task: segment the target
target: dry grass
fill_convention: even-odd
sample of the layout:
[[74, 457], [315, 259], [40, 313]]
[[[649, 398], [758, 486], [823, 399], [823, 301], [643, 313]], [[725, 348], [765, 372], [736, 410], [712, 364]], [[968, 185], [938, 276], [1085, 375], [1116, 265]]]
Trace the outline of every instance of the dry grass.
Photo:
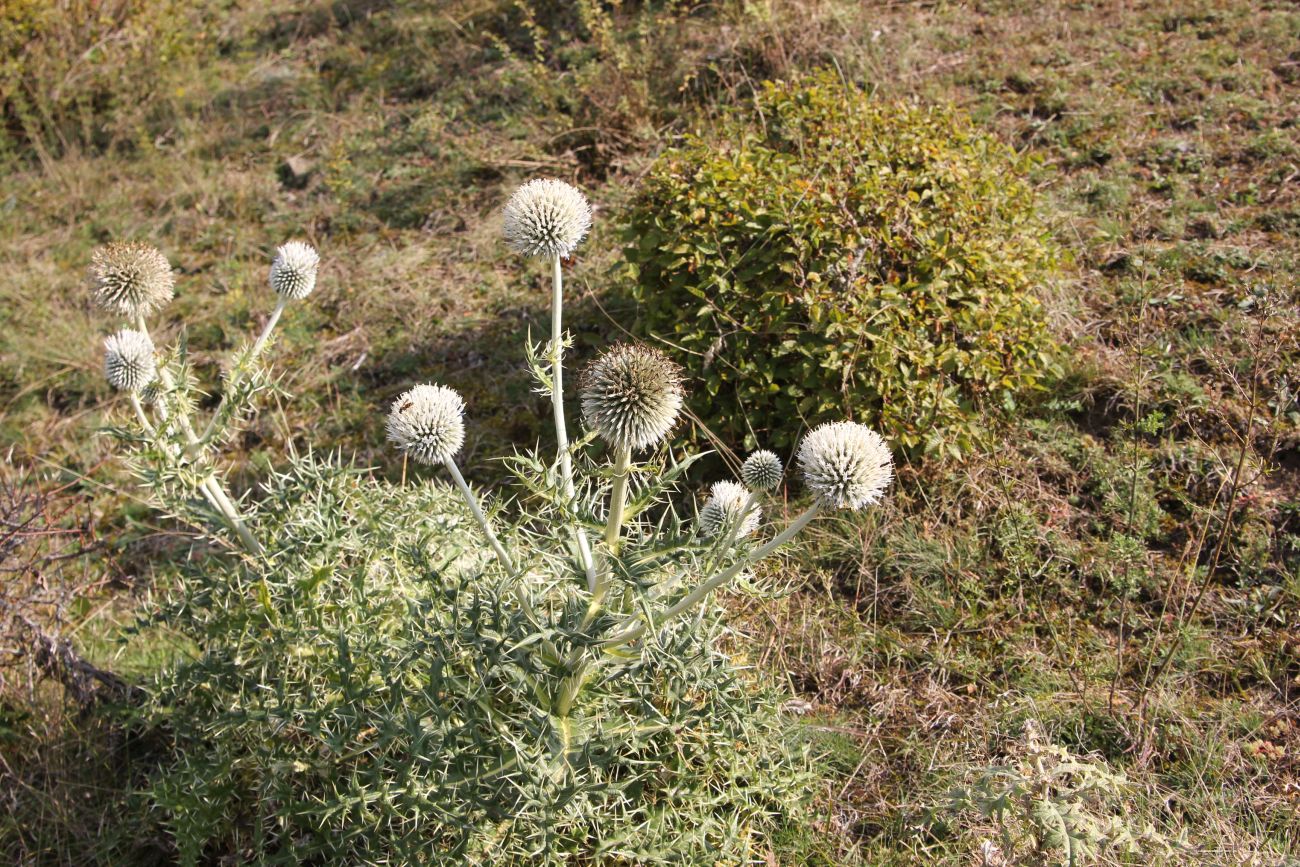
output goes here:
[[[990, 823], [931, 813], [949, 787], [1003, 756], [1026, 718], [1039, 719], [1055, 740], [1125, 771], [1133, 785], [1131, 812], [1192, 846], [1166, 863], [1278, 865], [1300, 846], [1300, 421], [1283, 385], [1298, 367], [1300, 230], [1300, 10], [1285, 1], [878, 3], [790, 0], [698, 7], [626, 4], [607, 33], [561, 4], [533, 3], [546, 30], [539, 44], [513, 4], [483, 0], [428, 4], [353, 2], [237, 6], [211, 15], [163, 94], [134, 88], [153, 109], [101, 107], [89, 135], [39, 141], [18, 128], [0, 201], [0, 428], [13, 458], [79, 481], [127, 569], [153, 562], [127, 504], [95, 483], [118, 475], [94, 431], [112, 405], [98, 375], [97, 334], [82, 280], [90, 249], [109, 238], [156, 242], [182, 271], [172, 322], [185, 321], [190, 348], [211, 383], [216, 360], [269, 312], [263, 274], [275, 243], [305, 236], [326, 256], [319, 299], [290, 313], [276, 350], [295, 401], [244, 436], [236, 459], [247, 481], [291, 441], [383, 464], [377, 408], [414, 381], [436, 378], [461, 388], [475, 409], [466, 465], [505, 439], [537, 437], [545, 411], [507, 360], [545, 313], [541, 274], [524, 275], [497, 242], [494, 212], [517, 180], [541, 172], [578, 179], [597, 203], [597, 233], [571, 273], [587, 310], [578, 318], [580, 355], [628, 315], [609, 274], [620, 208], [656, 151], [677, 133], [704, 123], [763, 78], [828, 64], [888, 95], [953, 101], [1042, 162], [1036, 182], [1072, 263], [1046, 294], [1071, 352], [1064, 377], [985, 453], [960, 463], [904, 467], [896, 503], [868, 524], [828, 527], [769, 578], [790, 591], [775, 598], [737, 598], [750, 637], [741, 652], [787, 684], [831, 775], [824, 825], [783, 842], [786, 863], [998, 864]], [[68, 800], [110, 810], [120, 789], [105, 791], [76, 751], [96, 738], [6, 701], [0, 708], [14, 817], [43, 834], [4, 833], [3, 850], [20, 863], [70, 863], [95, 851]], [[1247, 475], [1220, 566], [1195, 617], [1185, 618], [1224, 522], [1225, 494], [1248, 416], [1251, 366], [1260, 359], [1257, 433], [1247, 445]], [[1143, 692], [1143, 673], [1182, 634], [1166, 676]], [[104, 658], [113, 621], [85, 623], [86, 646]], [[285, 171], [291, 157], [310, 166], [303, 178]]]

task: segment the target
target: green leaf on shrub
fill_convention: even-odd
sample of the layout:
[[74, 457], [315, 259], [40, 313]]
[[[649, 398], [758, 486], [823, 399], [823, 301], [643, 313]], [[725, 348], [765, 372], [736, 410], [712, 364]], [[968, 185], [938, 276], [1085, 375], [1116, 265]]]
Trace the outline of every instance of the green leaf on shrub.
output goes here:
[[710, 137], [692, 137], [660, 157], [633, 205], [626, 225], [626, 258], [642, 334], [663, 337], [685, 354], [710, 359], [692, 409], [724, 440], [789, 447], [801, 432], [791, 412], [810, 425], [847, 414], [869, 420], [906, 451], [950, 452], [971, 447], [979, 435], [978, 416], [1015, 410], [1017, 395], [1037, 389], [1052, 369], [1054, 349], [1034, 287], [1049, 277], [1057, 258], [1034, 214], [1033, 192], [1024, 180], [1028, 161], [977, 128], [957, 109], [874, 100], [832, 74], [764, 85], [753, 111], [733, 113]]

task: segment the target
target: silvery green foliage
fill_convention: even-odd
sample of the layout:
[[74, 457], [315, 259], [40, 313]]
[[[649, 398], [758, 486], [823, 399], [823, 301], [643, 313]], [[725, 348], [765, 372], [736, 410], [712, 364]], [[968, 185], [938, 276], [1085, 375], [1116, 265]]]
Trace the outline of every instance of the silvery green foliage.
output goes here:
[[735, 526], [735, 538], [742, 539], [754, 533], [759, 527], [761, 520], [761, 507], [755, 504], [745, 508], [750, 499], [750, 492], [742, 485], [732, 481], [719, 481], [712, 484], [710, 496], [700, 513], [699, 522], [701, 532], [707, 536], [718, 536]]
[[154, 345], [147, 334], [128, 329], [124, 329], [105, 339], [105, 354], [104, 361], [106, 378], [114, 388], [123, 391], [139, 393], [154, 382], [157, 376]]
[[741, 478], [746, 486], [755, 491], [773, 491], [779, 486], [783, 473], [783, 466], [779, 457], [769, 450], [758, 450], [749, 455], [742, 466]]
[[1036, 720], [1025, 722], [1021, 738], [1011, 744], [1007, 763], [980, 770], [971, 786], [950, 791], [947, 810], [957, 812], [973, 810], [995, 821], [1002, 835], [1003, 850], [1009, 861], [1016, 853], [1034, 854], [1033, 862], [1074, 866], [1093, 863], [1104, 854], [1134, 857], [1157, 852], [1170, 857], [1180, 846], [1157, 832], [1153, 825], [1134, 818], [1132, 793], [1123, 773], [1112, 770], [1100, 756], [1080, 757], [1047, 739]]
[[[455, 390], [418, 384], [395, 399], [386, 422], [389, 441], [419, 464], [403, 484], [387, 483], [343, 461], [293, 453], [253, 497], [226, 494], [217, 450], [273, 384], [257, 360], [279, 315], [316, 269], [316, 258], [291, 245], [281, 248], [271, 275], [280, 299], [261, 336], [237, 356], [208, 425], [192, 424], [200, 393], [181, 346], [162, 360], [151, 422], [137, 404], [140, 426], [117, 431], [156, 505], [215, 541], [211, 555], [181, 561], [156, 620], [199, 650], [158, 675], [153, 718], [174, 746], [149, 783], [152, 804], [189, 865], [219, 852], [257, 863], [638, 864], [752, 863], [778, 825], [799, 815], [808, 793], [805, 756], [787, 748], [775, 702], [742, 681], [715, 642], [723, 627], [713, 593], [792, 538], [826, 505], [875, 501], [889, 480], [889, 451], [861, 425], [812, 436], [804, 471], [816, 502], [767, 538], [757, 494], [730, 480], [714, 484], [701, 533], [678, 515], [679, 484], [698, 456], [679, 455], [665, 441], [683, 407], [682, 373], [661, 351], [642, 345], [617, 345], [591, 362], [582, 380], [582, 416], [605, 447], [521, 451], [503, 461], [507, 476], [488, 499], [472, 490], [454, 460], [465, 439], [466, 407]], [[558, 256], [580, 241], [590, 222], [584, 199], [565, 184], [526, 184], [506, 210], [511, 243]], [[551, 391], [558, 443], [562, 437], [562, 268], [552, 260], [552, 341], [545, 365], [535, 350], [528, 357], [542, 391]], [[766, 488], [781, 474], [774, 454], [749, 474]], [[417, 477], [446, 471], [457, 488]]]
[[423, 384], [416, 386], [400, 395], [392, 404], [386, 425], [388, 441], [423, 464], [438, 464], [453, 458], [459, 451], [464, 441], [464, 401], [455, 390], [440, 385]]
[[[765, 839], [809, 794], [805, 757], [789, 748], [775, 698], [753, 691], [714, 643], [723, 626], [716, 606], [666, 629], [635, 653], [602, 659], [568, 714], [557, 711], [574, 674], [602, 656], [580, 628], [584, 608], [569, 587], [554, 586], [548, 623], [537, 625], [515, 603], [510, 581], [480, 541], [474, 520], [452, 488], [436, 481], [394, 486], [331, 459], [306, 455], [269, 480], [248, 518], [268, 542], [269, 569], [246, 558], [205, 558], [185, 562], [159, 619], [206, 650], [161, 675], [155, 688], [157, 717], [174, 737], [172, 757], [149, 782], [149, 796], [186, 861], [207, 852], [240, 852], [245, 863], [624, 864], [746, 863], [761, 856]], [[628, 581], [655, 584], [701, 557], [687, 528], [668, 512], [630, 555]], [[542, 505], [535, 527], [510, 525], [499, 511], [492, 518], [511, 549], [533, 551], [533, 570], [552, 577], [573, 573], [571, 554], [540, 528], [559, 515], [560, 504]], [[514, 463], [521, 482], [546, 490], [546, 465], [523, 456]], [[578, 506], [584, 512], [597, 504], [589, 495]]]
[[269, 282], [273, 290], [281, 297], [300, 300], [306, 298], [315, 288], [319, 263], [319, 255], [313, 247], [301, 241], [291, 241], [278, 248], [269, 273]]
[[591, 208], [583, 194], [567, 183], [553, 179], [534, 179], [520, 186], [506, 204], [503, 214], [503, 232], [508, 245], [517, 252], [527, 256], [570, 256], [591, 228]]
[[587, 425], [616, 449], [642, 450], [661, 442], [676, 423], [684, 400], [680, 369], [662, 351], [640, 344], [619, 344], [602, 354], [584, 372], [582, 379], [582, 413]]
[[174, 296], [174, 275], [168, 260], [160, 251], [149, 245], [131, 242], [114, 242], [97, 249], [92, 254], [90, 273], [94, 300], [104, 310], [133, 321], [138, 317], [150, 315], [168, 303]]
[[892, 456], [888, 447], [878, 433], [862, 424], [844, 421], [826, 423], [814, 429], [803, 438], [798, 453], [798, 460], [808, 489], [827, 506], [837, 509], [859, 510], [880, 500], [892, 479]]

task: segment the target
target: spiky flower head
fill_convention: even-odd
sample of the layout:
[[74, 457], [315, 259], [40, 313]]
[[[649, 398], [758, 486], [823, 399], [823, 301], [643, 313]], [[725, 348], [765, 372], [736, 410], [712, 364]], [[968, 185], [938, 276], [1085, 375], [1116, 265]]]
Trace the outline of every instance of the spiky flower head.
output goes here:
[[140, 316], [147, 316], [170, 301], [174, 295], [174, 274], [166, 257], [157, 249], [147, 244], [128, 242], [113, 242], [92, 252], [90, 271], [93, 295], [97, 304], [106, 311], [133, 320]]
[[742, 467], [741, 476], [745, 485], [755, 491], [774, 491], [780, 483], [783, 473], [783, 467], [781, 461], [773, 452], [766, 450], [759, 450], [752, 453], [745, 461]]
[[594, 361], [584, 372], [582, 380], [582, 413], [587, 425], [598, 432], [608, 443], [618, 449], [644, 449], [661, 441], [675, 424], [683, 404], [684, 397], [679, 368], [662, 351], [640, 344], [618, 344]]
[[588, 233], [592, 221], [590, 205], [582, 192], [565, 182], [553, 179], [533, 179], [518, 188], [505, 205], [503, 226], [505, 239], [513, 250], [527, 256], [569, 256]]
[[153, 383], [157, 375], [154, 346], [148, 335], [138, 331], [124, 329], [105, 339], [105, 376], [114, 389], [137, 393]]
[[707, 536], [716, 536], [739, 522], [735, 538], [744, 538], [751, 534], [758, 528], [761, 518], [761, 510], [755, 503], [742, 517], [742, 513], [749, 498], [749, 491], [741, 484], [731, 481], [721, 481], [713, 484], [711, 488], [711, 495], [699, 515], [700, 531]]
[[442, 463], [452, 458], [460, 450], [464, 440], [464, 401], [456, 391], [442, 385], [420, 384], [403, 393], [392, 404], [386, 426], [388, 441], [421, 463], [430, 464]]
[[824, 504], [832, 508], [856, 510], [879, 501], [893, 476], [891, 453], [883, 438], [868, 426], [852, 422], [843, 421], [823, 424], [806, 435], [799, 449], [798, 461], [808, 488]]
[[299, 300], [307, 297], [315, 288], [319, 263], [319, 255], [311, 245], [300, 241], [291, 241], [279, 247], [270, 269], [269, 282], [274, 291], [282, 297]]

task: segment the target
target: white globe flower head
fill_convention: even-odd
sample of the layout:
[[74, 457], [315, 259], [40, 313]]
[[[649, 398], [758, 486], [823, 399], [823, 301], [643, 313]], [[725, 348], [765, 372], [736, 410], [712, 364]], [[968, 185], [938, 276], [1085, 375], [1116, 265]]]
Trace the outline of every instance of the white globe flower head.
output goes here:
[[153, 383], [157, 376], [154, 344], [146, 334], [126, 328], [105, 339], [105, 376], [114, 389], [135, 393], [141, 392]]
[[278, 248], [269, 273], [269, 283], [277, 294], [285, 298], [300, 300], [311, 294], [315, 287], [320, 259], [316, 250], [309, 244], [299, 241], [291, 241]]
[[90, 271], [94, 299], [101, 308], [111, 313], [131, 319], [149, 315], [169, 302], [174, 296], [174, 274], [166, 257], [158, 250], [150, 245], [130, 242], [120, 243], [114, 242], [92, 252]]
[[420, 384], [403, 393], [393, 402], [386, 424], [387, 438], [400, 450], [422, 463], [432, 465], [446, 462], [458, 453], [464, 442], [464, 401], [456, 391], [442, 385]]
[[736, 533], [736, 539], [748, 537], [757, 529], [761, 520], [761, 509], [755, 504], [742, 516], [742, 512], [749, 497], [749, 491], [742, 485], [732, 481], [722, 481], [712, 484], [711, 495], [699, 515], [699, 524], [701, 532], [706, 536], [718, 536], [739, 521]]
[[590, 205], [584, 195], [570, 184], [554, 179], [535, 179], [527, 182], [517, 189], [504, 207], [503, 231], [506, 241], [513, 250], [526, 256], [568, 257], [590, 230], [592, 218]]
[[892, 457], [888, 446], [879, 434], [867, 426], [853, 422], [841, 421], [821, 425], [805, 436], [798, 453], [798, 461], [808, 488], [826, 506], [836, 509], [857, 510], [880, 501], [893, 476]]
[[614, 346], [590, 365], [583, 374], [581, 404], [584, 421], [616, 449], [642, 450], [663, 440], [676, 422], [685, 400], [678, 366], [659, 350], [639, 344], [620, 344]]
[[775, 490], [781, 481], [783, 473], [783, 467], [779, 457], [769, 450], [759, 450], [754, 452], [747, 458], [742, 467], [741, 478], [745, 485], [752, 490], [765, 492]]

